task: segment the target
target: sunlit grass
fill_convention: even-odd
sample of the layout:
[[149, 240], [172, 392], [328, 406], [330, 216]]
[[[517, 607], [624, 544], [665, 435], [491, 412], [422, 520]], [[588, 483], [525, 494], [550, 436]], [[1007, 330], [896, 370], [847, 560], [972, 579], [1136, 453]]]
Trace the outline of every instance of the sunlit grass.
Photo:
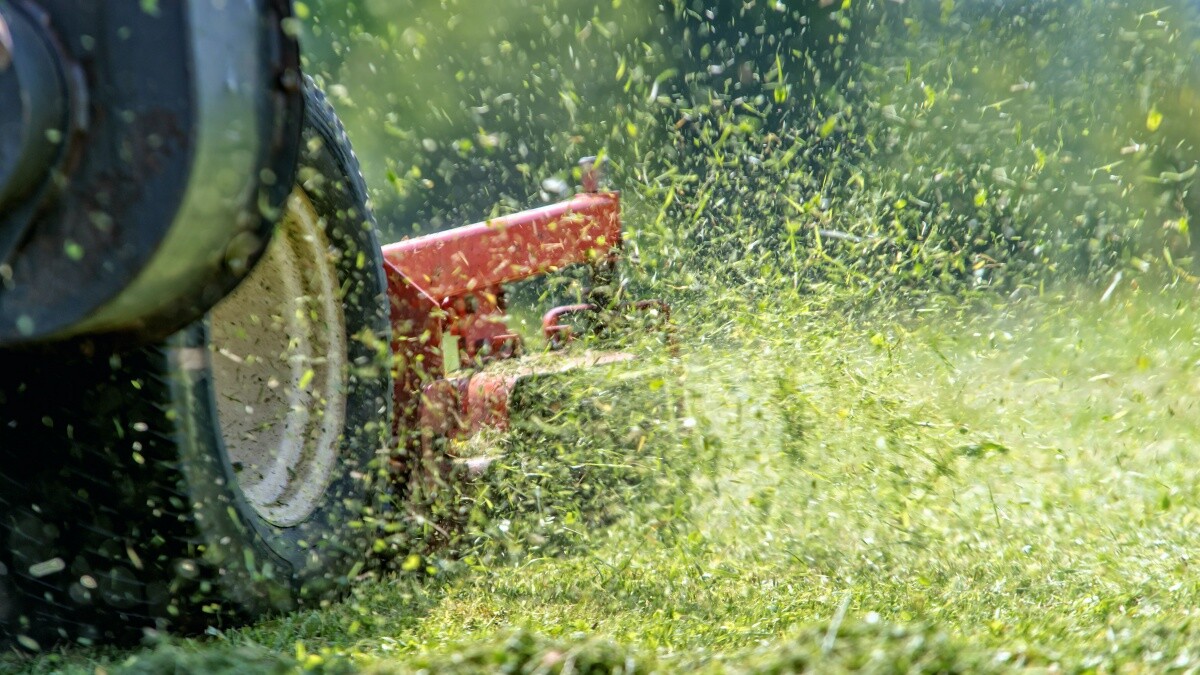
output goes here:
[[[531, 537], [546, 528], [513, 526], [511, 540], [464, 547], [468, 555], [365, 582], [342, 604], [133, 655], [76, 652], [26, 663], [41, 672], [69, 664], [79, 672], [179, 659], [215, 668], [219, 662], [401, 671], [427, 667], [486, 673], [505, 660], [559, 673], [572, 655], [612, 668], [734, 671], [796, 668], [892, 670], [913, 667], [968, 669], [1030, 666], [1065, 670], [1196, 667], [1200, 591], [1191, 557], [1200, 504], [1200, 462], [1195, 405], [1200, 339], [1193, 324], [1197, 301], [1184, 291], [1157, 296], [1127, 291], [1102, 304], [1092, 293], [1042, 297], [993, 308], [910, 313], [908, 320], [849, 319], [782, 300], [774, 319], [751, 326], [703, 327], [707, 340], [690, 342], [679, 364], [689, 395], [683, 423], [694, 430], [658, 440], [657, 453], [688, 473], [687, 481], [642, 482], [622, 498], [630, 501], [605, 524], [582, 522], [571, 545], [543, 553]], [[513, 521], [545, 517], [531, 510], [513, 509]]]

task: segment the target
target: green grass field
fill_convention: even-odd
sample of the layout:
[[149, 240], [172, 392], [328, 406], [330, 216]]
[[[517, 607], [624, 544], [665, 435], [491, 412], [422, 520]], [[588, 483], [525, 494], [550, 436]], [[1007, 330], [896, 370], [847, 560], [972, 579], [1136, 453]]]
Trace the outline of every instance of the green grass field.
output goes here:
[[[955, 671], [1129, 672], [1200, 669], [1200, 575], [1190, 557], [1200, 512], [1200, 450], [1195, 408], [1200, 380], [1200, 339], [1195, 318], [1200, 301], [1186, 289], [1157, 295], [1124, 289], [1102, 304], [1097, 291], [959, 308], [916, 308], [901, 317], [858, 317], [785, 299], [769, 312], [742, 312], [717, 325], [683, 325], [686, 344], [679, 373], [688, 398], [682, 417], [625, 451], [630, 466], [661, 460], [673, 468], [614, 489], [615, 506], [602, 496], [564, 489], [536, 509], [515, 509], [501, 534], [452, 561], [429, 556], [360, 584], [344, 603], [194, 640], [176, 640], [131, 651], [66, 651], [33, 658], [0, 657], [0, 670], [85, 673], [260, 672], [630, 672]], [[547, 530], [571, 533], [556, 546], [544, 543]], [[588, 519], [589, 507], [606, 508], [605, 523]], [[503, 499], [497, 498], [489, 517], [504, 519]], [[562, 527], [545, 527], [552, 510]], [[540, 465], [553, 476], [552, 453]]]
[[[727, 672], [1200, 672], [1200, 569], [1190, 559], [1200, 520], [1200, 280], [1193, 238], [1200, 150], [1200, 17], [1194, 4], [1177, 0], [993, 1], [491, 0], [485, 13], [477, 0], [310, 0], [296, 3], [309, 74], [317, 75], [354, 139], [386, 240], [556, 201], [578, 156], [599, 153], [611, 159], [610, 184], [623, 191], [624, 277], [631, 295], [672, 298], [681, 349], [675, 359], [660, 345], [641, 345], [638, 364], [522, 392], [529, 418], [508, 437], [488, 437], [478, 449], [505, 455], [486, 480], [426, 504], [442, 521], [378, 523], [377, 558], [341, 603], [193, 638], [165, 637], [132, 650], [67, 648], [35, 656], [0, 652], [0, 673], [506, 672], [510, 673]], [[517, 300], [571, 298], [572, 284], [545, 283], [513, 293]], [[515, 315], [533, 328], [540, 312]]]

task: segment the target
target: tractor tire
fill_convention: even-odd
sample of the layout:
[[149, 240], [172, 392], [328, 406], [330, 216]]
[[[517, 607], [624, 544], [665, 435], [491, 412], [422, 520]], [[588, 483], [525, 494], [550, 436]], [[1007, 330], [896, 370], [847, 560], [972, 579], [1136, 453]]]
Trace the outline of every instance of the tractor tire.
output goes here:
[[267, 253], [244, 282], [204, 319], [155, 346], [110, 356], [34, 358], [29, 354], [0, 354], [0, 637], [32, 651], [63, 643], [128, 643], [159, 631], [192, 632], [316, 604], [338, 595], [363, 566], [372, 536], [363, 519], [379, 498], [376, 458], [390, 440], [391, 383], [387, 358], [390, 330], [381, 255], [363, 181], [340, 122], [315, 85], [306, 78], [304, 139], [296, 185]]

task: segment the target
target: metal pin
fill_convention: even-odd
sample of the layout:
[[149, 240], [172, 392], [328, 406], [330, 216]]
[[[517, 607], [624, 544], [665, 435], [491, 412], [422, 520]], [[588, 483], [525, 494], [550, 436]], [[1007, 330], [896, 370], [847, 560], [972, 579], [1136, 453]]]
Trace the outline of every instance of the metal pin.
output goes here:
[[595, 193], [599, 191], [600, 186], [604, 179], [603, 168], [607, 160], [602, 160], [598, 162], [596, 156], [588, 156], [579, 160], [578, 164], [581, 171], [581, 187], [584, 193]]
[[6, 72], [12, 63], [13, 43], [11, 33], [5, 20], [2, 14], [0, 16], [0, 73]]

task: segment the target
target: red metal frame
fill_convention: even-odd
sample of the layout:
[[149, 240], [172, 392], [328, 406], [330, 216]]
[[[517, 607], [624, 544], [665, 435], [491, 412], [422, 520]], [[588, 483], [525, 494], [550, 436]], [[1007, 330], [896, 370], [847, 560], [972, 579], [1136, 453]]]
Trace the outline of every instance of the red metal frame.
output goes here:
[[503, 284], [545, 274], [570, 265], [613, 260], [621, 239], [620, 204], [617, 192], [580, 194], [569, 201], [384, 246], [382, 251], [387, 265], [434, 300], [447, 315], [441, 331], [456, 338], [455, 348], [470, 361], [503, 358], [521, 352], [520, 338], [506, 326]]
[[[506, 428], [508, 394], [518, 378], [492, 377], [484, 371], [446, 380], [444, 347], [448, 335], [467, 365], [475, 366], [516, 355], [522, 350], [519, 338], [506, 326], [503, 284], [545, 274], [574, 264], [614, 262], [621, 239], [620, 204], [618, 192], [583, 193], [565, 202], [383, 246], [382, 250], [391, 306], [395, 420], [397, 434], [409, 431], [403, 440], [408, 449], [428, 449], [433, 438], [461, 436], [487, 426]], [[594, 179], [585, 181], [585, 187], [594, 186]]]
[[[507, 429], [509, 422], [509, 396], [519, 381], [526, 377], [631, 359], [630, 354], [605, 352], [584, 357], [562, 357], [549, 364], [496, 373], [483, 368], [488, 362], [511, 358], [522, 353], [521, 340], [506, 324], [503, 284], [550, 273], [574, 264], [592, 264], [599, 270], [609, 270], [616, 263], [621, 242], [620, 198], [617, 192], [596, 192], [597, 174], [586, 166], [582, 180], [585, 192], [565, 202], [383, 246], [382, 250], [390, 295], [393, 338], [396, 431], [404, 446], [396, 471], [413, 481], [412, 487], [430, 489], [428, 481], [446, 475], [449, 459], [438, 440], [466, 437], [485, 428]], [[572, 338], [569, 327], [558, 324], [561, 317], [598, 309], [592, 305], [571, 305], [550, 310], [542, 321], [552, 346], [560, 346]], [[444, 346], [456, 347], [467, 367], [461, 373], [446, 374]], [[633, 304], [634, 309], [665, 308], [658, 300]]]
[[621, 243], [620, 205], [618, 192], [580, 194], [569, 201], [384, 246], [383, 253], [386, 260], [409, 277], [431, 296], [445, 301], [560, 269], [569, 265], [590, 262], [607, 255]]

